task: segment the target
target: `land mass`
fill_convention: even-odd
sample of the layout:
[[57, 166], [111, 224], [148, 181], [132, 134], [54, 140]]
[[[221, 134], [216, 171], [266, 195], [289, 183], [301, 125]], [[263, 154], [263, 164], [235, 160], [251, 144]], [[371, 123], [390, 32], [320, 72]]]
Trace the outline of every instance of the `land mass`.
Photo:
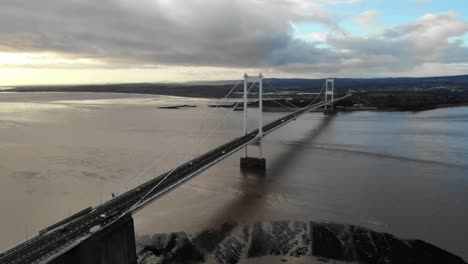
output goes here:
[[[335, 79], [335, 84], [337, 96], [343, 95], [350, 91], [355, 95], [347, 100], [342, 101], [337, 105], [349, 109], [374, 107], [383, 110], [405, 110], [416, 111], [449, 106], [468, 105], [468, 75], [458, 76], [414, 78], [393, 78], [361, 79], [339, 78]], [[234, 84], [238, 84], [231, 97], [242, 97], [243, 85], [236, 81], [215, 81], [213, 82], [171, 83], [167, 84], [155, 83], [90, 85], [32, 86], [21, 86], [3, 90], [7, 92], [90, 92], [123, 93], [152, 94], [191, 97], [214, 98], [222, 98], [233, 88]], [[321, 91], [325, 79], [264, 79], [264, 88], [265, 98], [272, 97], [277, 100], [265, 104], [266, 107], [278, 107], [283, 104], [290, 105], [305, 106], [316, 97], [312, 94]], [[258, 88], [254, 87], [251, 92], [255, 94]]]

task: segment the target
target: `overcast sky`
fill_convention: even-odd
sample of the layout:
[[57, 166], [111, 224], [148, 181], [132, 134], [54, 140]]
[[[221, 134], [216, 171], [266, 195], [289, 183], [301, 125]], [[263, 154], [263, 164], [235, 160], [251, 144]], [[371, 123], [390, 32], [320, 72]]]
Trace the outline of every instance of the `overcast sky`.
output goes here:
[[366, 77], [447, 75], [468, 74], [468, 1], [464, 0], [221, 0], [42, 0], [2, 0], [0, 4], [0, 85], [32, 84], [146, 82], [233, 79], [239, 79], [243, 72], [256, 73], [262, 71], [266, 77]]

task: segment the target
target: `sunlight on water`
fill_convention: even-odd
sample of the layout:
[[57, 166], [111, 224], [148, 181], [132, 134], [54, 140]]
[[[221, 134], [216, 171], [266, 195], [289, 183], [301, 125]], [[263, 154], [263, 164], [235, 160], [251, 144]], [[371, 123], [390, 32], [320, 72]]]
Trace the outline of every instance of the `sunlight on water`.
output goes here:
[[172, 96], [151, 96], [151, 98], [115, 98], [111, 99], [77, 100], [63, 100], [55, 101], [54, 103], [64, 104], [81, 105], [117, 105], [140, 106], [168, 106], [179, 105], [195, 103], [209, 102], [213, 100], [206, 99], [194, 98], [187, 98]]
[[33, 111], [55, 110], [67, 108], [70, 106], [65, 105], [49, 103], [50, 104], [44, 103], [22, 103], [14, 102], [10, 103], [6, 102], [0, 102], [0, 112], [1, 114], [12, 113], [18, 114], [19, 113]]

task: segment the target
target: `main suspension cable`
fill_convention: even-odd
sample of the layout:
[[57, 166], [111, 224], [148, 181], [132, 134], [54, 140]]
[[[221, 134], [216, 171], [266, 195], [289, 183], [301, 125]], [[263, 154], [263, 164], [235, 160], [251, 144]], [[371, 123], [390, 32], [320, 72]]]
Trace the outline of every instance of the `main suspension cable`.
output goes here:
[[[178, 145], [177, 143], [175, 144], [167, 151], [157, 159], [149, 166], [138, 174], [125, 182], [125, 189], [127, 192], [128, 188], [128, 184], [132, 181], [137, 180], [148, 173], [149, 171], [153, 169], [167, 156], [171, 153], [179, 146], [181, 141], [178, 141]], [[222, 103], [224, 101], [231, 95], [240, 83], [243, 80], [239, 80], [224, 98], [220, 99], [216, 105], [207, 114], [203, 116], [202, 121], [202, 122], [208, 118]], [[186, 133], [183, 137], [190, 137], [193, 133], [198, 131], [193, 129]]]
[[[187, 158], [191, 156], [196, 150], [196, 148], [194, 148], [191, 153], [187, 154], [180, 163], [179, 165], [178, 165], [173, 169], [160, 181], [137, 202], [132, 206], [131, 206], [127, 212], [130, 211], [134, 210], [142, 201], [160, 185], [176, 170], [182, 165], [183, 165]], [[205, 141], [220, 127], [235, 110], [237, 107], [241, 102], [242, 101], [238, 101], [234, 106], [228, 113], [221, 122], [219, 122], [217, 126], [213, 129], [210, 132], [204, 139], [203, 141]], [[255, 81], [250, 87], [247, 92], [247, 94], [250, 90], [255, 84]]]

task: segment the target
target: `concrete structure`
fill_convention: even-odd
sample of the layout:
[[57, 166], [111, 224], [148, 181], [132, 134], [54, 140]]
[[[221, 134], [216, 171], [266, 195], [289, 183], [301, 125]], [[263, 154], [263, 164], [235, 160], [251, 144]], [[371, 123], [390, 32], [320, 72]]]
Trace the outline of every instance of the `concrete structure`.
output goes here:
[[123, 217], [106, 228], [98, 231], [75, 247], [54, 259], [53, 259], [48, 263], [55, 264], [137, 264], [134, 228], [134, 224], [131, 215]]
[[245, 157], [241, 157], [240, 162], [241, 169], [242, 168], [257, 170], [262, 170], [262, 171], [266, 170], [266, 160], [265, 158]]

